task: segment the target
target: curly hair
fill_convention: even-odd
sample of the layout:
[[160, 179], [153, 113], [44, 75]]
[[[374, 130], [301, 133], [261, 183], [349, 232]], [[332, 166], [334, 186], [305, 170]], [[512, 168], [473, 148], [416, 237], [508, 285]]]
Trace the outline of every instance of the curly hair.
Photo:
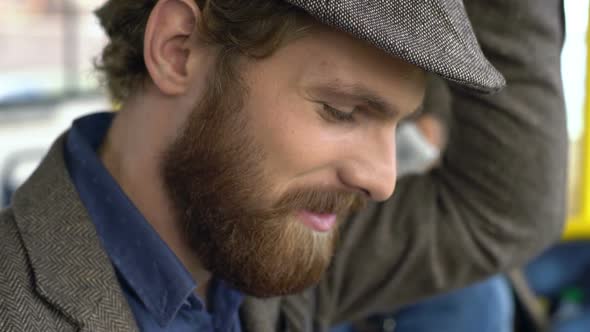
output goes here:
[[[197, 25], [202, 39], [206, 42], [219, 47], [221, 55], [228, 59], [234, 58], [235, 54], [256, 58], [263, 58], [270, 55], [286, 42], [302, 35], [310, 25], [309, 16], [299, 9], [281, 0], [194, 0], [201, 10], [201, 19]], [[104, 82], [113, 100], [122, 103], [144, 83], [149, 76], [144, 60], [143, 43], [146, 26], [150, 15], [158, 0], [109, 0], [95, 12], [110, 41], [95, 65], [98, 71], [102, 73]]]

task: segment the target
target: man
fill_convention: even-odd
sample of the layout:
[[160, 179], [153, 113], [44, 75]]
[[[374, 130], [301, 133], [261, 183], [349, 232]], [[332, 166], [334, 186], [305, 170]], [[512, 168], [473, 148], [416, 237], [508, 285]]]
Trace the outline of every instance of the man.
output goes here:
[[[55, 144], [38, 170], [15, 194], [13, 205], [0, 216], [0, 329], [4, 331], [165, 331], [325, 331], [335, 323], [393, 309], [441, 291], [459, 287], [525, 261], [556, 238], [562, 228], [566, 139], [558, 57], [564, 34], [560, 0], [466, 2], [482, 44], [511, 85], [495, 97], [479, 93], [501, 89], [505, 80], [482, 55], [462, 4], [456, 1], [272, 1], [112, 0], [97, 13], [111, 41], [103, 53], [102, 66], [111, 94], [124, 105], [118, 115], [98, 114], [78, 120]], [[392, 198], [395, 180], [394, 129], [399, 119], [420, 107], [426, 70], [456, 82], [453, 101], [457, 130], [452, 134], [442, 167], [428, 175], [400, 181]]]

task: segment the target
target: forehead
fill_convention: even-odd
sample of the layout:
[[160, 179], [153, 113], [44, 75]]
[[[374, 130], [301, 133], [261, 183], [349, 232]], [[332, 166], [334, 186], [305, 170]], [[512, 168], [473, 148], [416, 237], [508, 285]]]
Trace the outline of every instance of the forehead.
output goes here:
[[390, 55], [365, 42], [356, 39], [343, 32], [337, 31], [323, 26], [312, 28], [307, 35], [288, 44], [277, 52], [273, 57], [283, 64], [285, 72], [292, 70], [301, 86], [328, 84], [332, 85], [336, 82], [343, 86], [357, 86], [361, 85], [375, 92], [384, 99], [392, 100], [402, 108], [416, 108], [422, 101], [425, 87], [425, 74], [423, 70]]

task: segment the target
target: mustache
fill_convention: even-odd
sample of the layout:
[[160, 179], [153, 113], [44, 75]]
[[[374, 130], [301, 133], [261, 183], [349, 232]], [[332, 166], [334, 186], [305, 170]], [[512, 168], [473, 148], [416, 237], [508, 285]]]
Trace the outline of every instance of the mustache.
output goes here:
[[348, 192], [339, 190], [329, 190], [318, 188], [312, 188], [310, 189], [296, 189], [289, 192], [282, 196], [270, 213], [276, 216], [280, 216], [285, 215], [297, 210], [306, 210], [313, 213], [322, 214], [335, 214], [342, 216], [362, 210], [366, 207], [368, 200], [365, 196], [359, 193]]

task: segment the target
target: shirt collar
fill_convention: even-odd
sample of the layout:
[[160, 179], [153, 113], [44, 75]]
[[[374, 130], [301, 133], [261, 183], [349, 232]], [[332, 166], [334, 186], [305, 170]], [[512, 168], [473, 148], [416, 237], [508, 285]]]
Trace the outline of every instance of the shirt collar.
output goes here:
[[243, 294], [230, 286], [224, 281], [217, 278], [213, 278], [208, 293], [209, 301], [211, 306], [210, 310], [213, 314], [213, 323], [216, 331], [231, 331], [232, 322], [239, 321], [239, 307], [241, 306], [243, 299]]
[[104, 138], [114, 117], [113, 113], [99, 113], [80, 118], [73, 123], [66, 142], [66, 158], [68, 167], [74, 183], [85, 206], [96, 228], [103, 245], [119, 275], [135, 293], [158, 323], [163, 327], [169, 324], [183, 305], [194, 292], [196, 284], [189, 273], [174, 254], [121, 189], [97, 156], [96, 152]]

